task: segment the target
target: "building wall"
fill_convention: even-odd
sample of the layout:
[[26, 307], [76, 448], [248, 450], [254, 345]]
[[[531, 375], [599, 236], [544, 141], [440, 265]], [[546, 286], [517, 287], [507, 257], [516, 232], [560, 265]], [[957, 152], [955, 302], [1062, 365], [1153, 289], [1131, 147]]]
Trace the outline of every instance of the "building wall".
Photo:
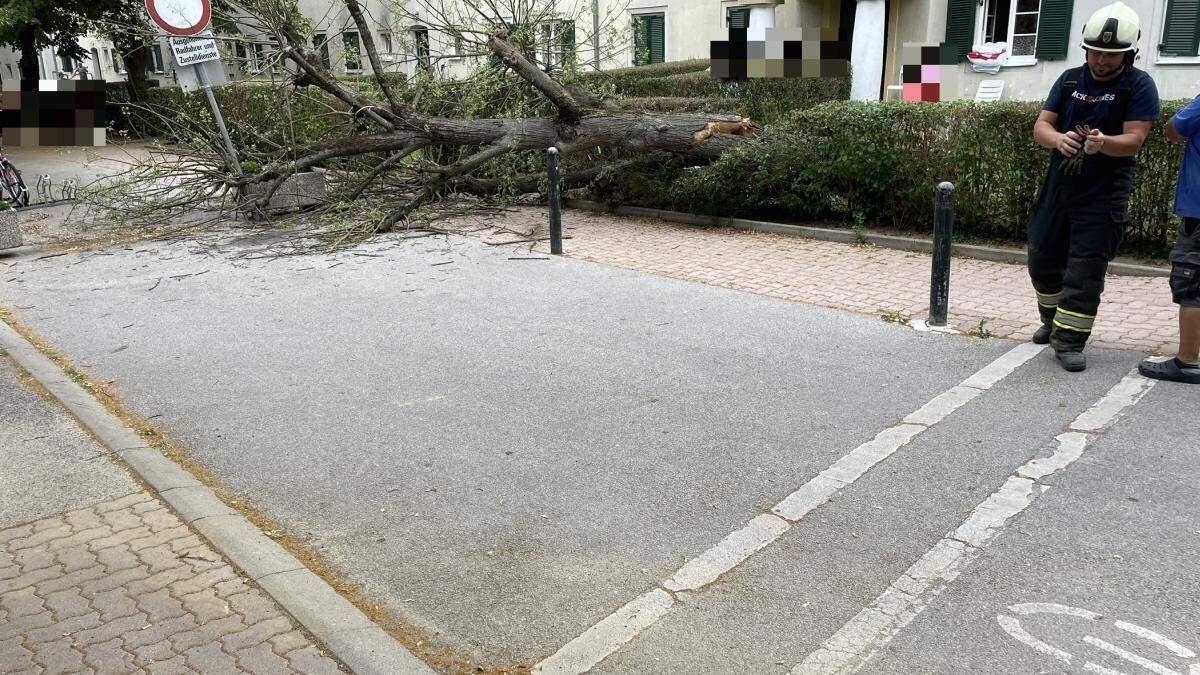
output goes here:
[[[1040, 61], [1033, 65], [1003, 67], [998, 75], [976, 73], [966, 64], [960, 65], [960, 89], [953, 94], [960, 98], [972, 99], [980, 81], [999, 78], [1006, 82], [1004, 98], [1008, 100], [1043, 100], [1061, 73], [1067, 69], [1085, 63], [1084, 51], [1077, 46], [1086, 19], [1109, 0], [1076, 0], [1073, 11], [1071, 33], [1071, 47], [1066, 60]], [[1146, 71], [1154, 78], [1163, 99], [1191, 98], [1200, 92], [1200, 59], [1160, 58], [1157, 48], [1162, 34], [1167, 0], [1124, 0], [1142, 19], [1141, 51], [1136, 66]], [[893, 0], [892, 16], [889, 21], [889, 34], [895, 38], [889, 41], [885, 85], [899, 85], [899, 47], [904, 42], [920, 42], [924, 44], [938, 44], [944, 39], [946, 0]]]

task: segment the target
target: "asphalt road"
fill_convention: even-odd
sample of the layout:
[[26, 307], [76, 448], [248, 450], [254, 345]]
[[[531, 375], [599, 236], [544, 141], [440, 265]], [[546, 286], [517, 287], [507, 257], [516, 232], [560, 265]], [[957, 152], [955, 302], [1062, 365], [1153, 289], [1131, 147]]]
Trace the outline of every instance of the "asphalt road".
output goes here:
[[[166, 242], [46, 258], [0, 256], [0, 302], [94, 377], [111, 381], [127, 405], [181, 437], [194, 457], [237, 494], [313, 542], [364, 594], [413, 626], [431, 644], [497, 667], [568, 664], [614, 673], [833, 672], [799, 666], [899, 582], [920, 609], [882, 640], [857, 634], [865, 672], [1083, 672], [1086, 665], [1140, 673], [1131, 656], [1194, 675], [1200, 643], [1195, 554], [1200, 548], [1200, 480], [1194, 419], [1200, 391], [1162, 383], [1121, 405], [1112, 428], [1091, 434], [1079, 459], [1033, 484], [1033, 500], [955, 562], [953, 578], [913, 591], [904, 576], [1033, 457], [1052, 455], [1057, 437], [1110, 394], [1140, 359], [1135, 353], [1094, 350], [1086, 374], [1066, 375], [1047, 353], [1013, 352], [1016, 343], [924, 334], [866, 317], [565, 259], [513, 261], [514, 252], [458, 237], [393, 242], [327, 257], [258, 258], [260, 241], [222, 236], [207, 242]], [[798, 488], [825, 485], [818, 476], [883, 431], [913, 436], [835, 486], [832, 498], [798, 519], [764, 515]], [[765, 529], [773, 534], [760, 548], [729, 559], [726, 536]], [[685, 565], [715, 572], [693, 590], [661, 589]], [[966, 399], [914, 425], [905, 416], [966, 391]], [[631, 619], [617, 610], [641, 597], [669, 604]], [[954, 388], [1000, 358], [994, 383]]]

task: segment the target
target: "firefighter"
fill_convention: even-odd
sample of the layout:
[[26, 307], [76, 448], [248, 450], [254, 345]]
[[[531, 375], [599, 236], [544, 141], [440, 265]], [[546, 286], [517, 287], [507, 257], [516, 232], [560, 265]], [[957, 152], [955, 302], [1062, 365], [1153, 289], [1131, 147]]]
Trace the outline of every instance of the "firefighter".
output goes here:
[[1108, 263], [1113, 259], [1129, 218], [1126, 207], [1130, 196], [1134, 159], [1161, 109], [1156, 87], [1149, 75], [1133, 66], [1141, 33], [1138, 14], [1120, 1], [1097, 10], [1084, 26], [1082, 45], [1086, 54], [1086, 64], [1066, 70], [1055, 83], [1033, 128], [1035, 142], [1051, 151], [1051, 162], [1028, 228], [1028, 269], [1036, 293], [1042, 325], [1031, 338], [1037, 344], [1050, 344], [1065, 371], [1078, 372], [1087, 368], [1083, 349], [1095, 321]]

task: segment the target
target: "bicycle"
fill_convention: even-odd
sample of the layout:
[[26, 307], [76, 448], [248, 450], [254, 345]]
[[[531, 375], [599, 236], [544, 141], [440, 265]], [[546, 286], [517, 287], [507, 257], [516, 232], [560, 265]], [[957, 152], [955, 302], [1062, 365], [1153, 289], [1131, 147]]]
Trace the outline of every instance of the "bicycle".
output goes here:
[[4, 155], [0, 149], [0, 188], [4, 189], [0, 197], [8, 200], [15, 206], [27, 207], [29, 203], [29, 192], [23, 180], [20, 172]]

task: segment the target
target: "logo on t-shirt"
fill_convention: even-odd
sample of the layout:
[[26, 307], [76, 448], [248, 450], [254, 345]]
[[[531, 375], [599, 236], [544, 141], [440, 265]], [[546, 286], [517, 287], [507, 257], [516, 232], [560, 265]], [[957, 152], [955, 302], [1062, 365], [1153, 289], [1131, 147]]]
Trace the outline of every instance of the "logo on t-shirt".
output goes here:
[[1107, 93], [1100, 96], [1096, 96], [1088, 94], [1083, 94], [1077, 90], [1072, 93], [1072, 97], [1074, 98], [1090, 104], [1098, 102], [1112, 101], [1116, 99], [1115, 93]]

